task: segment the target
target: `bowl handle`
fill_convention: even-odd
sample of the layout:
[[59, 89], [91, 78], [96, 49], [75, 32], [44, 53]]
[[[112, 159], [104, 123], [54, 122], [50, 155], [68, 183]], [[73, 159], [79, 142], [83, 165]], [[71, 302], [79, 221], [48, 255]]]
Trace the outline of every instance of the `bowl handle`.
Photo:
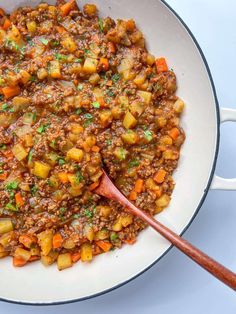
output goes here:
[[[216, 175], [214, 175], [211, 186], [211, 189], [216, 190], [236, 190], [236, 178], [228, 179], [220, 177]], [[229, 121], [236, 121], [236, 111], [235, 109], [225, 108], [221, 108], [220, 111], [220, 119], [221, 123], [223, 123]]]

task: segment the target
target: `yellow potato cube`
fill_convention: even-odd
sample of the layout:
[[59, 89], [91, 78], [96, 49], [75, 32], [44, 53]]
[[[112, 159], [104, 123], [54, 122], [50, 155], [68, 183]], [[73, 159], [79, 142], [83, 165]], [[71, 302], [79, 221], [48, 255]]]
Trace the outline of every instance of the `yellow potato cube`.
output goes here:
[[95, 73], [97, 68], [98, 60], [91, 58], [86, 58], [83, 66], [83, 71], [90, 74]]
[[45, 230], [37, 235], [38, 239], [39, 246], [41, 247], [42, 255], [48, 255], [52, 248], [53, 244], [53, 231], [51, 230]]
[[170, 196], [166, 194], [164, 194], [159, 198], [157, 199], [155, 203], [156, 203], [157, 207], [164, 207], [168, 206], [168, 205], [170, 201]]
[[55, 60], [54, 61], [50, 61], [50, 74], [52, 78], [56, 78], [60, 79], [61, 77], [61, 69], [59, 61]]
[[31, 252], [21, 248], [17, 248], [14, 253], [14, 256], [19, 259], [24, 259], [22, 260], [27, 261], [29, 260], [31, 256]]
[[83, 158], [84, 154], [83, 150], [76, 148], [71, 148], [67, 153], [67, 158], [73, 160], [78, 161], [76, 162], [81, 162]]
[[26, 158], [28, 154], [27, 152], [21, 144], [17, 144], [13, 146], [12, 151], [12, 152], [16, 159], [20, 161]]
[[37, 25], [35, 21], [30, 21], [26, 23], [27, 28], [30, 33], [35, 33], [37, 28]]
[[43, 179], [46, 179], [48, 176], [51, 169], [51, 167], [47, 164], [37, 161], [34, 164], [34, 175]]
[[72, 53], [76, 51], [77, 47], [77, 46], [75, 42], [70, 36], [66, 36], [65, 38], [61, 40], [61, 45], [67, 50]]
[[81, 260], [84, 262], [91, 261], [93, 256], [92, 253], [92, 247], [90, 243], [85, 243], [81, 245]]
[[9, 232], [13, 230], [13, 225], [11, 219], [7, 218], [1, 218], [0, 221], [0, 234], [3, 234]]
[[65, 253], [63, 254], [59, 254], [57, 261], [57, 265], [59, 270], [62, 270], [68, 268], [72, 266], [72, 262], [71, 253]]
[[132, 128], [136, 126], [137, 122], [136, 118], [132, 115], [132, 113], [128, 111], [125, 115], [123, 122], [124, 127], [127, 129], [128, 129]]
[[144, 91], [140, 91], [140, 89], [137, 93], [145, 104], [148, 105], [149, 105], [151, 100], [152, 94], [150, 92]]

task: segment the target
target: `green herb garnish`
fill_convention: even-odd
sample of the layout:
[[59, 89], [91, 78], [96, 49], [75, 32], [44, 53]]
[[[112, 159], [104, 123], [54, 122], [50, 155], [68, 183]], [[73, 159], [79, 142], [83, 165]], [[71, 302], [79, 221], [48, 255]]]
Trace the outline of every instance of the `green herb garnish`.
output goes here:
[[0, 150], [6, 150], [7, 148], [8, 147], [4, 144], [0, 144]]
[[131, 168], [136, 167], [140, 165], [140, 162], [136, 159], [131, 160], [128, 164], [128, 167]]
[[113, 242], [115, 242], [116, 241], [118, 237], [117, 233], [113, 232], [112, 232], [110, 236], [110, 240]]
[[144, 130], [144, 135], [147, 140], [150, 141], [153, 139], [153, 134], [150, 130], [146, 130], [145, 132]]
[[47, 125], [42, 125], [44, 124], [40, 125], [39, 129], [38, 127], [36, 131], [40, 134], [44, 132], [45, 132], [45, 131], [47, 127]]
[[81, 91], [83, 90], [83, 85], [81, 84], [80, 83], [77, 87], [78, 90]]
[[11, 182], [10, 182], [5, 186], [6, 190], [10, 191], [15, 190], [18, 188], [18, 182], [17, 181], [13, 181]]
[[88, 113], [84, 115], [84, 117], [86, 120], [84, 124], [84, 127], [86, 127], [90, 125], [93, 121], [93, 115], [89, 113]]
[[103, 19], [99, 18], [98, 21], [99, 29], [102, 33], [104, 30]]
[[120, 78], [120, 74], [117, 73], [115, 74], [111, 77], [111, 79], [115, 84]]
[[86, 216], [88, 218], [93, 218], [94, 213], [92, 213], [94, 212], [88, 209], [85, 209], [83, 213], [85, 217]]
[[34, 196], [38, 190], [38, 187], [35, 185], [31, 187], [31, 194]]
[[100, 103], [96, 101], [97, 102], [93, 102], [92, 105], [94, 108], [100, 108]]
[[32, 148], [29, 152], [28, 157], [28, 162], [31, 163], [33, 158], [33, 151]]
[[69, 58], [65, 55], [59, 54], [60, 53], [55, 53], [55, 55], [54, 55], [57, 60], [63, 60], [65, 61]]
[[14, 212], [18, 211], [17, 207], [15, 206], [11, 203], [7, 203], [5, 207], [7, 207], [5, 208], [11, 211], [16, 211]]
[[61, 166], [65, 164], [66, 163], [64, 158], [61, 158], [61, 156], [58, 160], [59, 165]]
[[82, 181], [83, 181], [84, 178], [81, 172], [79, 171], [77, 171], [76, 174], [76, 178], [75, 183], [78, 184]]

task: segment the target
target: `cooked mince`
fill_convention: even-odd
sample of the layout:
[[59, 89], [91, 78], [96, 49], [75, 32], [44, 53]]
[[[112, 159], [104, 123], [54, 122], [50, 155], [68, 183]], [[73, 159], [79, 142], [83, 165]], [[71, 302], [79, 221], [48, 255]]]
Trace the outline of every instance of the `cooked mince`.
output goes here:
[[97, 255], [120, 247], [124, 244], [133, 244], [138, 234], [145, 226], [142, 221], [128, 213], [119, 204], [101, 197], [95, 193], [104, 168], [124, 195], [145, 211], [153, 215], [159, 213], [169, 204], [174, 186], [172, 175], [178, 163], [180, 149], [185, 137], [179, 123], [184, 104], [176, 95], [176, 77], [172, 69], [168, 68], [165, 58], [161, 57], [156, 58], [146, 50], [144, 36], [132, 19], [114, 21], [111, 17], [99, 18], [96, 5], [87, 4], [80, 10], [74, 1], [58, 1], [55, 6], [42, 3], [33, 8], [27, 7], [20, 8], [9, 14], [0, 9], [0, 257], [13, 256], [13, 266], [22, 266], [39, 258], [45, 266], [57, 262], [59, 270], [72, 266], [77, 260], [90, 261]]

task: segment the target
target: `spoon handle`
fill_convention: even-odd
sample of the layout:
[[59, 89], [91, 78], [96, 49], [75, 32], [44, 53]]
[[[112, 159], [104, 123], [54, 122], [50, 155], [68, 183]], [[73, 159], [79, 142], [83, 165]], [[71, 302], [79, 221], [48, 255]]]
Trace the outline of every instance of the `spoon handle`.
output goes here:
[[168, 228], [157, 221], [151, 216], [138, 208], [127, 199], [115, 186], [111, 181], [107, 175], [105, 174], [102, 179], [106, 185], [106, 189], [104, 189], [105, 184], [101, 183], [97, 190], [97, 193], [120, 203], [123, 207], [127, 208], [130, 212], [149, 224], [150, 226], [176, 247], [210, 273], [224, 283], [236, 291], [236, 274], [225, 267], [201, 251], [185, 240]]

